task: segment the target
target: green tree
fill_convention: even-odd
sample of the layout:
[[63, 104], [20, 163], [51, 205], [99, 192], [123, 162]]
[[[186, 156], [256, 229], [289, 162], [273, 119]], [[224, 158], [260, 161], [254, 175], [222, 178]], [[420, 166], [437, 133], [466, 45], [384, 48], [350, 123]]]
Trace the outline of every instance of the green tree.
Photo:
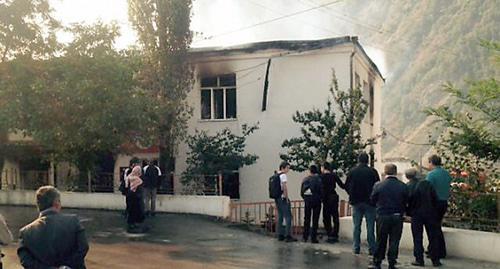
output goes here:
[[75, 39], [62, 49], [62, 56], [43, 60], [34, 60], [23, 58], [13, 60], [3, 64], [0, 76], [0, 100], [5, 101], [0, 108], [0, 125], [6, 126], [8, 131], [20, 131], [31, 138], [44, 149], [46, 158], [56, 161], [69, 161], [79, 168], [81, 176], [86, 178], [93, 169], [100, 154], [107, 153], [117, 154], [124, 143], [138, 141], [148, 130], [142, 126], [151, 125], [154, 113], [150, 107], [155, 101], [135, 84], [133, 59], [115, 51], [112, 45], [118, 34], [118, 27], [99, 23], [91, 26], [75, 25], [71, 29]]
[[137, 76], [143, 88], [148, 90], [159, 102], [158, 111], [159, 118], [156, 125], [159, 134], [160, 152], [160, 166], [168, 172], [174, 168], [169, 166], [176, 151], [176, 146], [180, 137], [185, 133], [187, 121], [191, 114], [191, 110], [185, 98], [192, 87], [193, 73], [187, 58], [188, 49], [192, 39], [190, 28], [192, 0], [128, 0], [129, 10], [129, 18], [138, 34], [138, 38], [142, 51], [142, 67]]
[[287, 153], [280, 155], [281, 159], [290, 163], [293, 170], [300, 171], [306, 170], [311, 163], [320, 164], [326, 161], [330, 161], [342, 174], [350, 170], [356, 163], [358, 153], [366, 147], [367, 143], [362, 141], [360, 125], [367, 111], [367, 102], [363, 99], [362, 92], [359, 88], [342, 91], [339, 90], [337, 81], [334, 71], [332, 81], [329, 91], [331, 95], [326, 104], [326, 108], [322, 109], [316, 109], [303, 113], [297, 111], [293, 117], [293, 121], [301, 125], [301, 136], [285, 140], [281, 146], [287, 149]]
[[220, 173], [224, 174], [233, 172], [244, 166], [254, 164], [257, 160], [259, 156], [252, 154], [245, 154], [246, 138], [259, 128], [257, 125], [252, 126], [242, 125], [242, 135], [236, 135], [227, 128], [220, 131], [213, 135], [209, 135], [206, 131], [196, 131], [194, 135], [188, 136], [187, 141], [189, 149], [187, 160], [187, 168], [182, 176], [182, 182], [189, 192], [198, 193], [204, 189], [207, 178], [212, 177]]
[[[500, 87], [496, 78], [489, 78], [480, 80], [466, 81], [466, 87], [462, 89], [449, 82], [442, 89], [451, 96], [455, 101], [452, 106], [445, 105], [434, 108], [426, 108], [427, 115], [435, 117], [437, 122], [441, 123], [446, 129], [437, 140], [436, 149], [447, 161], [446, 166], [451, 169], [467, 171], [477, 178], [481, 171], [490, 171], [494, 179], [499, 180], [495, 167], [500, 158]], [[496, 42], [482, 42], [483, 46], [489, 48], [493, 54], [495, 65], [500, 66], [500, 44]]]
[[20, 55], [31, 57], [45, 57], [52, 54], [58, 47], [55, 32], [60, 26], [58, 21], [53, 18], [52, 11], [49, 4], [49, 0], [8, 0], [4, 1], [0, 1], [0, 63], [16, 57]]

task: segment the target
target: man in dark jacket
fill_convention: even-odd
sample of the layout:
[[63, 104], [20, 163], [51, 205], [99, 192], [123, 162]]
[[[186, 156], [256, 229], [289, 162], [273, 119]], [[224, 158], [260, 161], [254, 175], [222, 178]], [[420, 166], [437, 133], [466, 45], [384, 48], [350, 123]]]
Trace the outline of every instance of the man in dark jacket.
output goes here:
[[58, 190], [51, 186], [43, 186], [38, 189], [36, 193], [36, 200], [38, 208], [40, 212], [39, 218], [21, 229], [19, 247], [17, 251], [21, 264], [25, 268], [32, 268], [47, 269], [58, 268], [66, 266], [75, 269], [86, 269], [84, 260], [89, 248], [84, 229], [76, 216], [68, 215], [64, 215], [60, 213], [61, 209], [60, 194]]
[[[321, 179], [318, 174], [319, 172], [317, 166], [311, 165], [309, 169], [310, 175], [305, 178], [304, 179], [301, 186], [301, 195], [305, 202], [305, 209], [303, 239], [305, 243], [311, 234], [311, 243], [318, 243], [317, 237], [317, 233], [319, 217], [321, 209], [322, 188]], [[312, 229], [310, 233], [311, 219], [311, 213], [312, 215]]]
[[393, 164], [387, 164], [384, 168], [386, 178], [374, 186], [371, 196], [372, 203], [376, 205], [377, 218], [376, 222], [377, 226], [377, 239], [376, 250], [373, 256], [373, 264], [368, 268], [373, 268], [380, 269], [380, 266], [385, 257], [387, 245], [389, 239], [389, 248], [387, 254], [389, 265], [389, 269], [396, 269], [397, 260], [399, 248], [399, 243], [401, 238], [403, 226], [403, 218], [407, 207], [408, 197], [408, 191], [407, 186], [396, 177], [397, 173], [397, 167]]
[[144, 191], [144, 200], [146, 215], [155, 216], [157, 190], [160, 184], [161, 171], [157, 164], [159, 163], [155, 160], [148, 163], [150, 164], [143, 168], [144, 176], [144, 183], [143, 187]]
[[[332, 243], [338, 242], [339, 226], [339, 216], [338, 207], [339, 197], [336, 191], [336, 185], [338, 184], [340, 188], [345, 189], [345, 186], [336, 173], [332, 172], [332, 168], [330, 162], [325, 162], [322, 166], [322, 172], [321, 177], [323, 189], [322, 194], [323, 192], [323, 220], [324, 226], [328, 236], [327, 242]], [[332, 218], [333, 220], [333, 230], [332, 227]]]
[[348, 173], [346, 181], [345, 188], [349, 195], [349, 201], [352, 206], [353, 212], [352, 216], [353, 224], [353, 250], [354, 254], [360, 254], [360, 244], [361, 224], [364, 216], [366, 220], [367, 232], [367, 239], [369, 246], [369, 254], [373, 255], [376, 246], [374, 229], [375, 223], [375, 207], [370, 202], [370, 196], [372, 192], [373, 186], [376, 182], [380, 180], [378, 173], [375, 169], [368, 166], [369, 156], [363, 152], [358, 157], [359, 164]]
[[439, 231], [438, 204], [437, 206], [438, 200], [437, 195], [431, 183], [426, 180], [419, 180], [417, 177], [417, 171], [414, 169], [409, 169], [404, 173], [409, 181], [408, 184], [409, 198], [407, 214], [411, 217], [411, 225], [414, 247], [414, 253], [415, 261], [412, 265], [424, 267], [423, 229], [424, 225], [427, 233], [428, 241], [432, 243], [429, 245], [429, 253], [434, 266], [440, 266], [439, 256], [440, 252], [438, 248], [439, 244], [438, 229]]

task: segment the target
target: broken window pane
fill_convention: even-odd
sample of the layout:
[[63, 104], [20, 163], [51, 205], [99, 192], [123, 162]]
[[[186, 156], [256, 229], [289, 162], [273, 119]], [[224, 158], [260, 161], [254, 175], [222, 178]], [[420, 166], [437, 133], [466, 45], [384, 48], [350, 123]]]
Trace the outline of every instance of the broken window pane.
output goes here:
[[237, 113], [236, 106], [236, 89], [232, 88], [233, 89], [226, 89], [226, 118], [236, 118]]
[[223, 89], [215, 89], [213, 90], [214, 94], [214, 115], [215, 119], [223, 119], [224, 117], [224, 102]]
[[201, 87], [217, 87], [217, 77], [205, 77], [201, 79]]
[[229, 74], [227, 75], [223, 75], [219, 77], [220, 82], [220, 86], [236, 86], [236, 78], [235, 74]]
[[202, 90], [201, 93], [201, 119], [211, 119], [211, 90]]

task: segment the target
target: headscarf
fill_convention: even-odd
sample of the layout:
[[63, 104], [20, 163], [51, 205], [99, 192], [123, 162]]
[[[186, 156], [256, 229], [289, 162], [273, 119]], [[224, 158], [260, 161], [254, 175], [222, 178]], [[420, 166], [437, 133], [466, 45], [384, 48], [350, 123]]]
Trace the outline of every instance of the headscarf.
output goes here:
[[139, 186], [143, 183], [142, 179], [140, 177], [142, 170], [140, 166], [135, 166], [132, 170], [132, 171], [126, 178], [126, 187], [127, 187], [133, 192], [135, 192]]

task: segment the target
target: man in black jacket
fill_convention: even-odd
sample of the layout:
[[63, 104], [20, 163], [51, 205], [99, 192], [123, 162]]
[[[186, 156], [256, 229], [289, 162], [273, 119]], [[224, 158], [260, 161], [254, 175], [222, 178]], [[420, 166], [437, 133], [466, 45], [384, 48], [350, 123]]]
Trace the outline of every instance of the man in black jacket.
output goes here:
[[[339, 226], [339, 216], [338, 207], [339, 197], [336, 191], [336, 185], [338, 184], [340, 188], [345, 189], [345, 186], [336, 173], [332, 172], [332, 168], [330, 162], [325, 162], [322, 166], [322, 172], [321, 177], [323, 189], [323, 198], [322, 196], [323, 204], [323, 220], [324, 226], [328, 236], [327, 242], [332, 243], [338, 242]], [[333, 220], [333, 230], [332, 227], [332, 218]]]
[[414, 169], [408, 169], [405, 174], [408, 180], [409, 199], [407, 212], [410, 217], [411, 215], [411, 225], [414, 247], [414, 254], [415, 260], [412, 265], [424, 267], [423, 229], [424, 225], [429, 242], [429, 252], [432, 262], [435, 267], [440, 266], [439, 256], [440, 250], [438, 249], [439, 245], [439, 240], [438, 233], [440, 222], [439, 224], [438, 209], [438, 198], [433, 186], [428, 180], [419, 180], [417, 177], [417, 171]]
[[58, 268], [66, 266], [73, 269], [86, 269], [84, 260], [89, 248], [84, 229], [76, 216], [70, 215], [64, 215], [60, 213], [61, 209], [60, 194], [58, 190], [51, 186], [43, 186], [38, 189], [36, 193], [36, 200], [40, 214], [37, 219], [20, 230], [20, 238], [19, 247], [17, 251], [21, 264], [25, 268], [34, 268], [47, 269]]
[[[322, 189], [321, 179], [318, 174], [319, 172], [317, 166], [311, 165], [309, 169], [310, 175], [305, 178], [304, 179], [301, 186], [301, 195], [305, 202], [305, 209], [303, 239], [304, 242], [306, 242], [311, 234], [311, 243], [318, 243], [317, 237], [317, 233], [319, 217], [321, 209], [321, 205]], [[311, 213], [312, 215], [312, 229], [310, 233], [311, 220]]]
[[364, 216], [366, 220], [367, 232], [367, 239], [369, 246], [369, 254], [373, 255], [376, 247], [374, 227], [375, 225], [375, 207], [370, 202], [370, 196], [372, 192], [373, 186], [376, 182], [380, 180], [378, 173], [375, 169], [368, 166], [369, 156], [363, 152], [358, 157], [359, 164], [348, 173], [345, 185], [345, 189], [349, 195], [349, 201], [352, 206], [353, 212], [352, 216], [353, 224], [353, 250], [354, 254], [360, 254], [360, 244], [361, 224]]
[[144, 176], [143, 175], [144, 181], [143, 187], [144, 191], [144, 199], [145, 209], [146, 215], [155, 216], [157, 190], [160, 184], [161, 171], [156, 160], [152, 160], [148, 165], [143, 168]]
[[368, 268], [380, 269], [380, 266], [385, 257], [387, 245], [389, 239], [389, 248], [387, 254], [389, 265], [389, 269], [396, 269], [397, 260], [399, 248], [399, 243], [401, 238], [403, 226], [403, 218], [407, 207], [408, 197], [408, 191], [407, 186], [396, 177], [397, 173], [397, 167], [393, 164], [387, 164], [384, 168], [386, 178], [374, 186], [371, 196], [372, 203], [376, 205], [377, 218], [376, 222], [377, 226], [377, 239], [376, 250], [373, 256], [373, 264]]

